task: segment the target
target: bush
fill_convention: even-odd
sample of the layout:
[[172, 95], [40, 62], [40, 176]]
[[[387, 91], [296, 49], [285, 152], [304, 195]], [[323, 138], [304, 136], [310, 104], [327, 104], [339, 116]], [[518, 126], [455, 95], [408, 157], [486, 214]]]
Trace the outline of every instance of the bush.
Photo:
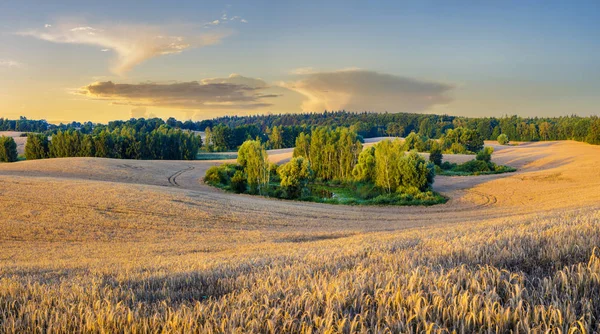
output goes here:
[[243, 193], [247, 191], [247, 177], [241, 170], [237, 170], [231, 179], [231, 188], [234, 192], [239, 193]]
[[479, 172], [489, 172], [490, 168], [488, 164], [484, 161], [475, 159], [464, 163], [460, 165], [458, 165], [455, 169], [460, 172], [474, 173]]
[[17, 146], [13, 138], [9, 137], [2, 136], [0, 139], [0, 162], [13, 162], [17, 161], [18, 157]]
[[434, 165], [439, 166], [442, 164], [443, 157], [441, 147], [435, 141], [432, 145], [430, 150], [429, 161], [433, 163]]
[[498, 143], [501, 145], [507, 145], [509, 142], [508, 136], [505, 134], [500, 134], [497, 138]]
[[461, 144], [457, 143], [454, 143], [450, 146], [449, 151], [450, 153], [455, 154], [466, 154], [467, 152], [467, 150], [465, 146]]
[[485, 161], [483, 162], [490, 163], [491, 161], [491, 157], [494, 150], [493, 151], [493, 147], [485, 147], [485, 148], [478, 152], [476, 156], [476, 160]]

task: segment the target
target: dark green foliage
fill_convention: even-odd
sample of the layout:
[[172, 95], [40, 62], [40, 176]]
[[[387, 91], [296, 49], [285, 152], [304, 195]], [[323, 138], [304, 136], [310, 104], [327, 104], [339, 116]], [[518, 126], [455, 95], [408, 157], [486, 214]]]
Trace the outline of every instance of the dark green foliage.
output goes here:
[[0, 162], [13, 162], [17, 161], [18, 157], [17, 146], [13, 138], [12, 137], [0, 136]]
[[48, 137], [43, 134], [27, 133], [27, 141], [25, 147], [25, 158], [28, 160], [43, 159], [49, 157], [49, 144]]
[[476, 157], [476, 161], [477, 160], [483, 161], [487, 163], [491, 162], [491, 157], [494, 150], [493, 147], [485, 147], [477, 153]]
[[195, 159], [201, 144], [200, 137], [190, 132], [170, 128], [165, 123], [150, 132], [138, 131], [129, 126], [115, 127], [111, 132], [107, 126], [94, 134], [85, 134], [78, 130], [71, 129], [64, 131], [60, 130], [53, 135], [50, 142], [47, 157], [57, 158], [66, 157], [97, 157], [127, 159], [185, 160], [191, 160]]
[[442, 164], [443, 156], [441, 146], [435, 142], [432, 145], [430, 150], [429, 161], [433, 163], [434, 165], [439, 166]]
[[445, 162], [436, 168], [438, 174], [443, 175], [464, 175], [462, 176], [471, 175], [496, 174], [508, 172], [513, 172], [517, 169], [507, 166], [497, 165], [490, 160], [493, 152], [493, 147], [486, 147], [478, 152], [476, 157], [477, 158], [458, 165], [453, 163]]
[[237, 170], [231, 178], [231, 188], [234, 192], [239, 193], [243, 193], [247, 191], [247, 187], [248, 185], [247, 181], [247, 177], [242, 170]]

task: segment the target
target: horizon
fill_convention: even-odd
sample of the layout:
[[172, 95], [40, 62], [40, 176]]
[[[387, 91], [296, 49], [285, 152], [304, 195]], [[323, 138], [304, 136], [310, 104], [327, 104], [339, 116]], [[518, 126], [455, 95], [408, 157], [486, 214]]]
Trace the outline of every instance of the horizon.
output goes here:
[[594, 55], [600, 51], [600, 4], [586, 0], [571, 4], [555, 2], [512, 1], [480, 4], [464, 1], [449, 4], [441, 1], [422, 3], [384, 1], [373, 4], [340, 1], [275, 4], [261, 2], [252, 4], [237, 1], [202, 3], [181, 0], [176, 6], [164, 7], [156, 0], [142, 5], [112, 1], [108, 4], [84, 4], [73, 1], [50, 4], [40, 1], [0, 3], [0, 115], [5, 118], [49, 119], [53, 122], [91, 121], [97, 123], [134, 118], [170, 118], [198, 121], [217, 117], [316, 112], [327, 110], [417, 113], [469, 117], [501, 117], [506, 114], [527, 117], [589, 116], [598, 114], [600, 75]]

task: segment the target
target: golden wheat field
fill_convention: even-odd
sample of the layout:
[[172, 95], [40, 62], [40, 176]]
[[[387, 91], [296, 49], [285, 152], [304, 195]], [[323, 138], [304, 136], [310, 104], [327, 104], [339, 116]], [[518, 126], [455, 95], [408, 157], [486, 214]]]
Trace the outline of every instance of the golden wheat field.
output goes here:
[[[374, 207], [333, 205], [279, 200], [227, 193], [199, 182], [208, 168], [223, 161], [141, 161], [82, 158], [53, 159], [0, 164], [0, 332], [45, 332], [143, 333], [147, 332], [254, 333], [422, 333], [506, 333], [591, 333], [600, 331], [600, 248], [600, 185], [600, 147], [566, 141], [502, 146], [486, 142], [495, 147], [494, 162], [519, 168], [515, 173], [485, 176], [437, 177], [433, 188], [451, 198], [446, 204], [427, 207]], [[289, 160], [291, 149], [271, 152], [272, 161]], [[449, 161], [463, 161], [472, 157], [447, 155]]]

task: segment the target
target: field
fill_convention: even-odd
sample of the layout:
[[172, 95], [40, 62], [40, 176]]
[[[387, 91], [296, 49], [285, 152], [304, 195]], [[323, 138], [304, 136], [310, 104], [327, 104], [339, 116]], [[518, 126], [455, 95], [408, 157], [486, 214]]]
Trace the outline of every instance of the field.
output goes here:
[[[508, 332], [544, 331], [586, 333], [600, 331], [600, 248], [600, 219], [600, 147], [569, 141], [500, 146], [488, 141], [495, 149], [493, 162], [518, 168], [516, 173], [462, 177], [437, 176], [433, 189], [450, 198], [446, 204], [424, 207], [362, 207], [290, 201], [227, 193], [199, 182], [209, 167], [226, 161], [141, 161], [86, 158], [66, 158], [0, 164], [0, 332], [272, 332]], [[270, 152], [271, 161], [287, 161], [292, 153], [290, 149]], [[474, 156], [447, 156], [451, 162], [465, 162]]]

